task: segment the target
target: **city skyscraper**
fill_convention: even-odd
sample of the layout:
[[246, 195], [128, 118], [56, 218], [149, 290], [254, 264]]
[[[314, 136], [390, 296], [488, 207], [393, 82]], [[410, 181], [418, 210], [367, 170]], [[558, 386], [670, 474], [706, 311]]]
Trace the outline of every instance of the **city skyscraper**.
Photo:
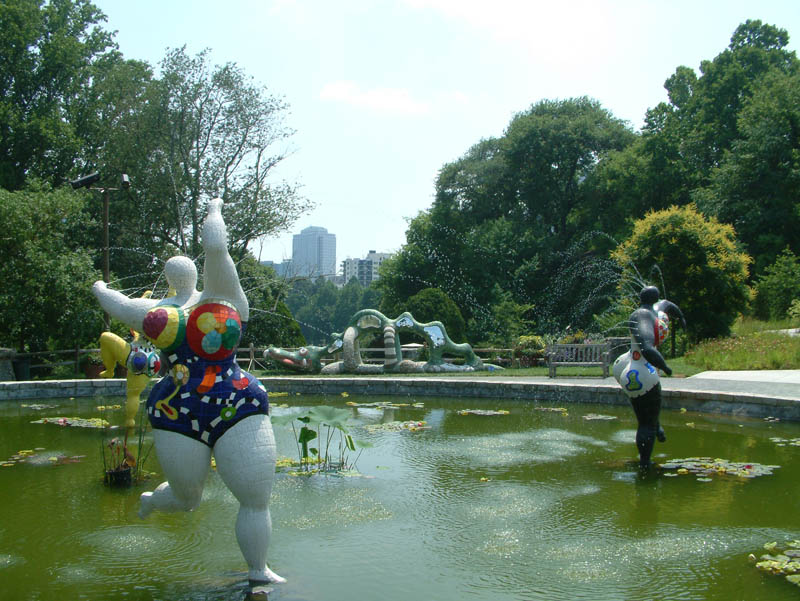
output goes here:
[[295, 275], [315, 277], [323, 276], [329, 279], [333, 279], [336, 273], [336, 235], [328, 232], [326, 228], [313, 226], [303, 229], [300, 233], [293, 236], [292, 262]]

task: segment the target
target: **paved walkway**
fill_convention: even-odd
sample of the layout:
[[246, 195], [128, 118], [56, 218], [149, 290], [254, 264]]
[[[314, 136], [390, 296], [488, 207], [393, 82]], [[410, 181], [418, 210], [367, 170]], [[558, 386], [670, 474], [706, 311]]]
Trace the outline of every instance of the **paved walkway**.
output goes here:
[[662, 378], [662, 388], [666, 389], [679, 390], [715, 391], [758, 395], [767, 395], [800, 400], [800, 370], [762, 370], [758, 371], [706, 371], [688, 378]]
[[[800, 402], [800, 370], [760, 370], [756, 371], [706, 371], [687, 378], [661, 377], [662, 390], [730, 393], [793, 399]], [[605, 378], [579, 377], [562, 377], [550, 378], [546, 376], [502, 378], [502, 376], [482, 377], [477, 374], [469, 378], [490, 382], [501, 380], [511, 382], [519, 382], [563, 384], [584, 384], [595, 383], [606, 385], [618, 386], [613, 377]]]

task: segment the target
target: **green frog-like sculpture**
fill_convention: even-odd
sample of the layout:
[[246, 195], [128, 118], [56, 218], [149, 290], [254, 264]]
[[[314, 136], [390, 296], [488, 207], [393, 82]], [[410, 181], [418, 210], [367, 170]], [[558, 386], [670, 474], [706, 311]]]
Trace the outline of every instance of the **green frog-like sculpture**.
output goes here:
[[[354, 314], [344, 332], [332, 334], [330, 343], [325, 346], [307, 346], [294, 351], [271, 347], [265, 351], [264, 356], [273, 360], [285, 368], [308, 373], [398, 373], [464, 371], [479, 371], [497, 368], [492, 365], [484, 364], [468, 343], [455, 343], [449, 338], [443, 324], [439, 320], [421, 324], [407, 311], [393, 320], [375, 310], [365, 309]], [[379, 331], [383, 333], [384, 349], [384, 362], [380, 364], [366, 364], [362, 362], [359, 347], [359, 337], [370, 331]], [[428, 362], [420, 362], [404, 359], [398, 333], [402, 330], [410, 331], [424, 338], [427, 342], [429, 357]], [[342, 352], [342, 360], [322, 367], [322, 357]], [[464, 358], [464, 363], [460, 365], [446, 362], [444, 358], [445, 353]]]

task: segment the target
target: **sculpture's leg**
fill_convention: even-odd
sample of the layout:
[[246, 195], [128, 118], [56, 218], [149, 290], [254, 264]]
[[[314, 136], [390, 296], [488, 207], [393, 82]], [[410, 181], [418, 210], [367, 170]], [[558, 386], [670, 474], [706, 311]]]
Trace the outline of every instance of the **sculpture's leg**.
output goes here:
[[204, 483], [210, 467], [211, 449], [205, 444], [178, 433], [157, 429], [153, 429], [153, 435], [158, 459], [167, 479], [152, 492], [142, 493], [139, 516], [145, 519], [154, 509], [165, 512], [188, 511], [194, 509], [201, 500]]
[[402, 359], [402, 353], [398, 351], [398, 347], [395, 328], [390, 325], [386, 325], [383, 330], [384, 342], [384, 366], [387, 371], [391, 371]]
[[100, 339], [100, 349], [101, 359], [105, 369], [99, 376], [106, 378], [113, 378], [116, 364], [124, 365], [130, 350], [130, 344], [118, 336], [110, 332], [102, 332]]
[[344, 344], [342, 350], [343, 363], [344, 371], [348, 373], [354, 373], [362, 363], [358, 341], [359, 330], [351, 326], [346, 329], [343, 336], [343, 340]]
[[129, 372], [127, 376], [126, 385], [125, 428], [131, 428], [135, 427], [135, 418], [139, 408], [140, 396], [142, 392], [148, 384], [150, 378], [144, 374], [135, 375]]
[[659, 420], [661, 401], [661, 388], [659, 384], [642, 396], [630, 399], [637, 418], [638, 424], [636, 436], [636, 443], [640, 459], [640, 469], [648, 469], [651, 465], [650, 459], [656, 438], [659, 434], [663, 435], [663, 430], [660, 429]]
[[270, 418], [266, 415], [255, 415], [246, 418], [223, 435], [215, 445], [214, 454], [219, 475], [240, 503], [236, 524], [236, 537], [242, 553], [249, 567], [248, 577], [251, 582], [285, 583], [285, 579], [272, 572], [267, 565], [267, 551], [271, 534], [271, 519], [268, 504], [275, 472], [276, 450]]

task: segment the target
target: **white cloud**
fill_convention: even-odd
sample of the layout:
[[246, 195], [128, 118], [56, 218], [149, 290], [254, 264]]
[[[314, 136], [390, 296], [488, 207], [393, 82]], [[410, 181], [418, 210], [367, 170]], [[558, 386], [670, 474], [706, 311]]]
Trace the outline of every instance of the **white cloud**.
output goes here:
[[320, 94], [320, 99], [341, 102], [360, 108], [365, 108], [379, 112], [417, 115], [429, 113], [431, 108], [428, 103], [416, 100], [406, 88], [381, 88], [363, 89], [356, 83], [349, 81], [336, 81], [325, 85]]

